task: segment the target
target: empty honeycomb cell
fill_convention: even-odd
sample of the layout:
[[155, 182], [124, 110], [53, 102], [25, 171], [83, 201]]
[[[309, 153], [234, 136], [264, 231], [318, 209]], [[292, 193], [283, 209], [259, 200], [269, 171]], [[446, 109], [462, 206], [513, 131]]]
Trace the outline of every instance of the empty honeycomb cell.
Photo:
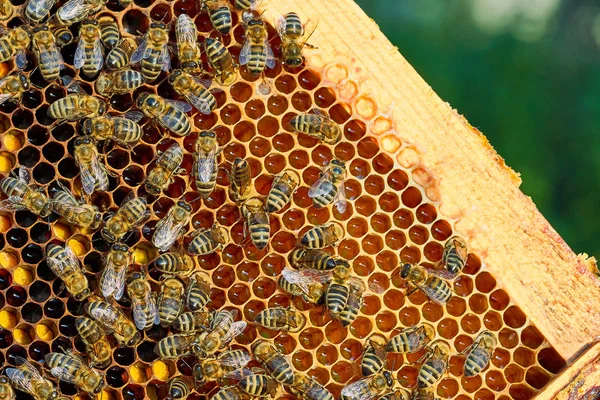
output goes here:
[[331, 376], [334, 381], [341, 384], [344, 384], [350, 380], [354, 374], [353, 364], [345, 361], [340, 361], [331, 367]]
[[59, 329], [59, 332], [63, 335], [67, 337], [72, 337], [77, 335], [77, 331], [75, 327], [75, 319], [72, 315], [68, 315], [61, 318], [58, 325]]
[[27, 146], [20, 150], [17, 157], [20, 165], [22, 165], [28, 168], [32, 168], [39, 162], [40, 158], [40, 151], [36, 148], [32, 146]]
[[537, 394], [537, 391], [523, 384], [519, 384], [515, 385], [511, 385], [509, 389], [509, 394], [513, 400], [522, 400], [529, 399], [533, 397]]
[[[19, 109], [13, 113], [12, 118], [12, 124], [15, 128], [20, 129], [26, 129], [30, 127], [34, 120], [34, 116], [30, 111], [23, 109]], [[41, 119], [44, 121], [38, 121], [48, 126], [46, 117]]]
[[54, 298], [46, 302], [44, 306], [44, 315], [50, 318], [57, 319], [61, 318], [64, 314], [65, 310], [65, 305], [60, 299]]
[[29, 238], [27, 233], [25, 230], [18, 228], [13, 228], [6, 233], [6, 240], [9, 245], [15, 248], [20, 248], [24, 246], [27, 242]]

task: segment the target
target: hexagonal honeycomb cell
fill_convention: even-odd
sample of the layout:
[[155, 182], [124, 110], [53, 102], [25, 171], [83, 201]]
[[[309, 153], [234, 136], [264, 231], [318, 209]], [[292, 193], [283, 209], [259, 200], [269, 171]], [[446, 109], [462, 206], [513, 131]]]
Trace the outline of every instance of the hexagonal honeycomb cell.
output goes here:
[[[154, 292], [159, 290], [161, 275], [152, 262], [157, 255], [148, 233], [180, 197], [192, 202], [193, 216], [186, 233], [220, 223], [233, 239], [219, 252], [193, 257], [197, 267], [210, 275], [212, 287], [208, 309], [234, 309], [250, 323], [263, 308], [293, 305], [308, 318], [300, 333], [274, 332], [251, 323], [233, 343], [234, 348], [248, 348], [259, 338], [268, 338], [289, 359], [295, 371], [314, 378], [337, 397], [345, 385], [361, 377], [354, 364], [360, 359], [368, 337], [376, 332], [389, 339], [405, 328], [426, 322], [434, 326], [436, 338], [446, 340], [453, 350], [448, 371], [434, 388], [438, 396], [445, 399], [531, 399], [566, 364], [485, 268], [484, 259], [470, 252], [465, 269], [452, 284], [453, 296], [444, 306], [432, 302], [420, 291], [408, 292], [407, 282], [398, 276], [401, 263], [419, 264], [432, 269], [439, 268], [445, 243], [454, 233], [454, 223], [439, 213], [440, 200], [428, 187], [429, 177], [413, 147], [402, 142], [394, 133], [392, 124], [342, 63], [320, 64], [317, 57], [306, 66], [291, 68], [278, 64], [259, 78], [240, 67], [237, 82], [216, 92], [217, 107], [211, 114], [191, 113], [195, 129], [188, 137], [170, 136], [149, 122], [144, 123], [142, 140], [129, 149], [113, 144], [99, 148], [114, 176], [110, 178], [108, 191], [91, 195], [91, 201], [103, 212], [116, 210], [130, 191], [147, 198], [151, 216], [144, 226], [127, 236], [124, 242], [135, 250], [133, 270], [146, 270]], [[96, 232], [80, 232], [53, 214], [44, 220], [27, 211], [0, 213], [0, 363], [13, 366], [18, 355], [40, 363], [48, 352], [74, 348], [83, 353], [86, 349], [75, 328], [75, 318], [84, 315], [84, 303], [73, 300], [48, 266], [45, 255], [49, 245], [69, 243], [85, 267], [91, 287], [96, 290], [109, 244]], [[7, 102], [0, 106], [0, 172], [6, 175], [21, 165], [31, 171], [33, 181], [47, 192], [59, 181], [75, 193], [81, 193], [79, 172], [73, 157], [73, 145], [80, 132], [77, 122], [57, 125], [45, 114], [50, 104], [68, 94], [65, 87], [44, 81], [30, 56], [25, 70], [34, 85], [18, 104]], [[340, 221], [347, 233], [337, 247], [327, 249], [349, 261], [354, 274], [368, 286], [359, 317], [345, 328], [319, 306], [313, 306], [280, 290], [276, 282], [298, 240], [311, 226]], [[153, 350], [156, 343], [171, 333], [170, 329], [154, 325], [135, 348], [114, 346], [110, 365], [103, 370], [107, 384], [102, 399], [166, 398], [167, 380], [178, 375], [192, 376], [193, 357], [161, 361]], [[250, 164], [254, 193], [266, 197], [275, 176], [288, 167], [299, 172], [302, 181], [290, 204], [270, 218], [271, 241], [263, 251], [244, 239], [244, 224], [238, 205], [227, 195], [230, 183], [226, 172], [235, 158], [243, 158]], [[110, 0], [101, 14], [114, 15], [124, 36], [146, 33], [151, 19], [173, 22], [182, 12], [192, 15], [202, 41], [207, 37], [220, 37], [237, 61], [245, 35], [241, 16], [234, 12], [232, 33], [221, 37], [213, 30], [207, 13], [193, 0], [136, 0], [127, 9]], [[205, 199], [199, 200], [190, 174], [195, 143], [200, 130], [214, 129], [222, 152], [215, 191]], [[348, 205], [343, 213], [332, 207], [316, 209], [307, 193], [324, 168], [335, 156], [349, 167], [345, 188]], [[163, 151], [176, 141], [184, 150], [183, 171], [160, 197], [150, 196], [142, 185], [159, 151]], [[289, 122], [295, 115], [320, 109], [341, 127], [344, 135], [340, 142], [331, 146], [293, 130]], [[488, 367], [479, 375], [468, 378], [463, 375], [465, 356], [461, 354], [482, 330], [492, 331], [499, 339]], [[155, 84], [145, 84], [133, 93], [111, 97], [109, 113], [118, 114], [134, 109], [133, 100], [139, 92], [156, 93], [166, 98], [177, 99], [163, 72]], [[388, 354], [387, 366], [405, 389], [416, 387], [421, 352], [409, 355]], [[66, 64], [62, 74], [74, 77], [94, 94], [94, 82], [72, 67], [76, 43], [61, 48]], [[202, 399], [217, 392], [215, 383], [196, 387], [189, 399]], [[67, 396], [89, 397], [71, 384], [59, 382], [60, 391]], [[14, 0], [18, 13], [8, 23], [9, 28], [22, 25], [23, 0]], [[280, 41], [273, 26], [269, 26], [269, 40], [278, 56]], [[130, 301], [124, 300], [118, 304], [130, 316]], [[282, 389], [279, 398], [296, 398]], [[9, 61], [5, 73], [18, 71]]]

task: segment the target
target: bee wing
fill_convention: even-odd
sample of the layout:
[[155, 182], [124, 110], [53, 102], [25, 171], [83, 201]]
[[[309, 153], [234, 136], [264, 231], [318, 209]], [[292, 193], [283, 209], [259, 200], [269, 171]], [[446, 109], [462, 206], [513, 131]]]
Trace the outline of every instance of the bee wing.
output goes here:
[[308, 192], [309, 198], [313, 198], [326, 195], [329, 191], [329, 185], [326, 183], [330, 183], [332, 179], [331, 171], [328, 168], [320, 177], [311, 187]]
[[138, 299], [132, 299], [132, 314], [134, 322], [138, 330], [143, 330], [146, 326], [146, 320], [147, 316], [142, 305], [142, 301]]
[[62, 192], [65, 194], [63, 195], [67, 197], [67, 200], [63, 200], [63, 204], [66, 203], [75, 206], [80, 204], [79, 202], [71, 192], [71, 191], [64, 186], [61, 182], [57, 180], [56, 183], [58, 187], [58, 189], [54, 191], [54, 193], [53, 197], [56, 197], [57, 192]]
[[444, 305], [444, 303], [443, 302], [439, 302], [436, 298], [437, 297], [437, 293], [429, 287], [426, 285], [417, 283], [416, 285], [419, 289], [423, 291], [426, 296], [431, 300], [440, 305]]
[[95, 70], [99, 72], [102, 68], [104, 63], [103, 51], [102, 50], [102, 46], [99, 36], [94, 42], [93, 46], [92, 65], [93, 65]]
[[116, 313], [114, 313], [107, 309], [97, 307], [95, 308], [89, 309], [89, 315], [96, 320], [104, 325], [108, 327], [112, 327], [117, 322], [118, 316]]
[[190, 92], [185, 95], [186, 99], [199, 111], [203, 114], [207, 115], [211, 113], [211, 109], [209, 103], [205, 100], [201, 98]]
[[4, 200], [0, 202], [0, 210], [3, 211], [16, 211], [23, 210], [27, 209], [27, 208], [23, 202], [23, 198], [16, 196], [10, 196], [9, 198]]
[[200, 181], [205, 183], [209, 181], [213, 173], [216, 166], [215, 158], [218, 150], [216, 146], [207, 153], [199, 153], [198, 161], [197, 166], [197, 175]]
[[16, 64], [19, 69], [23, 69], [25, 68], [27, 64], [27, 60], [25, 51], [19, 51], [16, 55], [15, 62], [16, 60]]
[[248, 353], [244, 352], [237, 356], [235, 356], [236, 353], [229, 351], [221, 354], [218, 359], [222, 365], [236, 368], [240, 368], [244, 366], [250, 362], [251, 358]]
[[135, 122], [139, 122], [143, 119], [145, 115], [140, 111], [128, 111], [122, 116], [124, 117], [131, 120]]
[[2, 104], [12, 97], [12, 94], [8, 94], [4, 93], [6, 94], [0, 94], [0, 105]]
[[336, 195], [333, 200], [333, 204], [337, 209], [340, 214], [344, 213], [347, 207], [347, 201], [345, 191], [344, 181], [343, 179], [337, 183], [337, 190], [338, 188]]
[[269, 225], [269, 219], [268, 215], [261, 206], [260, 208], [256, 207], [258, 208], [249, 208], [249, 211], [251, 215], [251, 219], [256, 223], [260, 224]]
[[52, 375], [62, 381], [69, 383], [77, 383], [75, 375], [74, 375], [67, 369], [64, 367], [58, 366], [57, 367], [53, 367], [50, 371]]
[[44, 379], [38, 369], [26, 359], [22, 357], [18, 356], [15, 359], [16, 364], [23, 369], [25, 369], [37, 379]]
[[171, 68], [171, 63], [168, 45], [164, 45], [162, 49], [161, 50], [161, 58], [160, 62], [162, 65], [162, 70], [166, 72], [168, 72]]
[[342, 389], [341, 394], [352, 398], [356, 400], [370, 400], [374, 398], [377, 394], [372, 391], [369, 385], [371, 379], [367, 378], [363, 378], [346, 386]]
[[282, 270], [282, 274], [285, 279], [289, 282], [297, 285], [307, 294], [311, 293], [310, 292], [309, 286], [318, 283], [323, 283], [328, 282], [331, 278], [331, 271], [320, 271], [312, 269], [295, 270], [287, 267]]
[[22, 164], [19, 168], [18, 173], [18, 179], [24, 182], [25, 183], [29, 183], [31, 176], [28, 170]]
[[197, 31], [194, 23], [192, 19], [186, 14], [181, 14], [177, 20], [175, 29], [176, 33], [176, 37], [178, 45], [185, 43], [189, 43], [195, 45], [197, 42]]
[[444, 280], [452, 280], [457, 277], [455, 274], [453, 274], [447, 270], [443, 269], [427, 269], [427, 272], [431, 275], [433, 275], [443, 279]]
[[238, 321], [232, 323], [230, 328], [224, 336], [223, 334], [222, 340], [224, 343], [228, 343], [244, 331], [247, 325], [247, 321]]
[[96, 177], [95, 173], [93, 169], [92, 163], [82, 163], [76, 156], [76, 160], [79, 165], [80, 169], [82, 188], [86, 194], [91, 195], [94, 191], [96, 184]]
[[55, 44], [49, 46], [38, 46], [38, 55], [39, 53], [41, 63], [51, 65], [58, 63], [60, 69], [64, 69], [64, 64], [62, 56]]
[[234, 380], [240, 380], [246, 377], [254, 374], [253, 371], [247, 368], [241, 368], [227, 373], [223, 376], [226, 378]]
[[128, 268], [120, 268], [117, 272], [117, 268], [112, 260], [112, 256], [110, 254], [107, 258], [105, 270], [103, 272], [100, 284], [102, 295], [106, 298], [112, 295], [116, 300], [120, 300], [124, 292], [125, 285], [126, 269]]
[[64, 21], [71, 19], [79, 15], [85, 11], [86, 7], [86, 0], [69, 0], [63, 6], [59, 8], [56, 15]]
[[164, 99], [175, 108], [176, 108], [181, 111], [186, 113], [192, 110], [192, 106], [186, 102], [173, 100], [169, 99]]
[[[108, 181], [107, 172], [105, 166], [99, 161], [98, 154], [96, 154], [92, 157], [91, 168], [92, 172], [96, 182], [99, 186], [98, 185], [98, 190], [102, 191], [106, 191], [108, 188]], [[102, 176], [106, 179], [101, 179]], [[92, 191], [93, 193], [93, 188]]]
[[251, 44], [250, 40], [246, 39], [241, 49], [239, 57], [239, 61], [240, 65], [244, 65], [248, 63], [250, 59], [251, 49]]
[[159, 250], [163, 251], [167, 251], [175, 241], [179, 235], [180, 231], [187, 221], [181, 221], [175, 224], [173, 216], [169, 216], [162, 220], [161, 221], [160, 226], [158, 226], [152, 238], [152, 242]]
[[144, 38], [137, 48], [132, 54], [130, 57], [130, 63], [134, 64], [140, 62], [144, 57], [145, 59], [145, 53], [147, 46], [147, 40], [148, 39]]
[[264, 46], [264, 50], [266, 58], [266, 66], [270, 69], [274, 68], [276, 64], [277, 60], [274, 55], [272, 48], [267, 39], [266, 38], [263, 44]]
[[20, 369], [10, 367], [5, 370], [6, 374], [11, 381], [11, 382], [16, 388], [20, 390], [28, 393], [32, 393], [33, 389], [33, 380], [26, 376], [24, 372]]
[[85, 62], [85, 48], [86, 44], [84, 40], [80, 39], [77, 46], [74, 56], [74, 62], [73, 66], [77, 69], [78, 69], [82, 68]]
[[277, 31], [279, 36], [283, 39], [285, 35], [286, 26], [287, 26], [286, 20], [284, 16], [279, 14], [277, 17]]

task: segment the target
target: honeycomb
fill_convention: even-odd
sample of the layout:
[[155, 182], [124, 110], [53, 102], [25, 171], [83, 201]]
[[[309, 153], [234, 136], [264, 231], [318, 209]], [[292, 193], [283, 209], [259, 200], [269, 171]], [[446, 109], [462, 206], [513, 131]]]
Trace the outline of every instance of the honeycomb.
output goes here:
[[[204, 269], [212, 278], [210, 309], [234, 309], [248, 322], [267, 307], [294, 305], [308, 317], [305, 327], [299, 333], [280, 333], [250, 324], [232, 347], [249, 349], [254, 340], [267, 337], [288, 357], [296, 371], [313, 377], [337, 397], [345, 385], [361, 377], [355, 362], [360, 360], [367, 337], [378, 332], [389, 338], [404, 328], [427, 321], [435, 327], [438, 339], [445, 339], [453, 349], [449, 371], [437, 385], [437, 396], [446, 399], [530, 399], [565, 366], [565, 362], [490, 274], [479, 256], [471, 253], [463, 273], [453, 283], [454, 296], [444, 307], [431, 302], [419, 290], [405, 297], [407, 285], [398, 275], [399, 263], [418, 263], [429, 268], [438, 268], [445, 242], [454, 234], [453, 222], [439, 213], [440, 199], [427, 189], [427, 173], [414, 159], [414, 148], [394, 136], [391, 122], [353, 78], [343, 63], [323, 64], [312, 62], [309, 67], [287, 68], [278, 63], [264, 78], [251, 76], [243, 66], [235, 83], [215, 93], [218, 107], [211, 115], [193, 114], [194, 132], [184, 139], [167, 135], [148, 122], [143, 127], [142, 141], [129, 150], [113, 144], [100, 149], [115, 177], [111, 177], [109, 191], [92, 195], [91, 201], [103, 211], [116, 210], [129, 191], [147, 197], [152, 216], [145, 225], [126, 238], [126, 244], [135, 249], [133, 270], [146, 270], [153, 289], [158, 292], [161, 275], [151, 262], [157, 255], [148, 234], [180, 196], [193, 203], [193, 217], [187, 233], [219, 223], [228, 230], [232, 239], [221, 252], [195, 257], [198, 269]], [[84, 314], [83, 303], [73, 300], [46, 264], [45, 252], [49, 244], [69, 242], [85, 266], [92, 289], [96, 289], [103, 266], [103, 256], [110, 248], [97, 231], [88, 235], [62, 223], [55, 214], [44, 220], [26, 211], [0, 214], [0, 364], [14, 364], [17, 355], [40, 362], [48, 352], [71, 348], [86, 351], [75, 330], [75, 318]], [[49, 190], [58, 180], [78, 194], [81, 186], [73, 156], [73, 143], [79, 134], [76, 123], [55, 124], [46, 114], [49, 104], [66, 95], [66, 88], [43, 80], [30, 53], [26, 70], [35, 88], [25, 94], [19, 104], [5, 103], [0, 106], [0, 171], [5, 175], [21, 165], [30, 169], [34, 182]], [[354, 274], [369, 284], [360, 315], [347, 329], [321, 309], [280, 291], [276, 282], [298, 237], [312, 227], [333, 220], [341, 221], [347, 234], [333, 251], [351, 262]], [[111, 364], [103, 370], [107, 384], [102, 399], [166, 398], [166, 381], [177, 375], [191, 376], [194, 357], [162, 361], [152, 352], [156, 342], [170, 333], [169, 329], [156, 326], [143, 333], [143, 341], [135, 348], [114, 346]], [[238, 206], [226, 195], [230, 184], [225, 170], [238, 157], [249, 161], [256, 195], [267, 196], [275, 175], [289, 167], [298, 171], [303, 179], [290, 204], [271, 218], [271, 245], [261, 251], [244, 239], [244, 223]], [[183, 12], [193, 17], [202, 37], [218, 36], [195, 0], [137, 0], [125, 10], [114, 0], [109, 0], [101, 14], [115, 15], [123, 35], [144, 34], [151, 19], [172, 22]], [[214, 128], [223, 151], [216, 189], [206, 200], [198, 200], [190, 176], [195, 142], [199, 131]], [[307, 191], [333, 156], [345, 162], [349, 172], [345, 187], [349, 203], [343, 215], [333, 208], [315, 209]], [[184, 149], [183, 174], [176, 177], [164, 195], [151, 197], [142, 185], [158, 153], [177, 141]], [[322, 109], [343, 128], [343, 141], [331, 147], [313, 138], [293, 132], [289, 122], [296, 114]], [[486, 371], [472, 378], [463, 377], [464, 356], [459, 355], [484, 328], [496, 333], [499, 344]], [[414, 388], [423, 351], [406, 356], [389, 353], [387, 365], [404, 387]], [[112, 96], [109, 113], [122, 113], [134, 108], [133, 101], [138, 92], [155, 92], [166, 98], [177, 99], [163, 72], [155, 84], [146, 84], [131, 94]], [[94, 92], [93, 81], [72, 68], [76, 42], [61, 49], [67, 65], [61, 74], [75, 77], [90, 94]], [[234, 29], [222, 39], [236, 60], [245, 36], [239, 15], [234, 14]], [[218, 390], [214, 382], [196, 388], [188, 399], [208, 398]], [[59, 382], [60, 391], [67, 396], [90, 397], [69, 383]], [[268, 33], [276, 55], [280, 41], [271, 25]], [[24, 24], [18, 15], [7, 22], [10, 28]], [[17, 71], [11, 62], [2, 65], [3, 74]], [[118, 304], [128, 313], [131, 306], [125, 299]], [[403, 164], [389, 154], [403, 153]], [[292, 395], [282, 391], [278, 398], [293, 399]], [[24, 0], [14, 0], [20, 11]]]

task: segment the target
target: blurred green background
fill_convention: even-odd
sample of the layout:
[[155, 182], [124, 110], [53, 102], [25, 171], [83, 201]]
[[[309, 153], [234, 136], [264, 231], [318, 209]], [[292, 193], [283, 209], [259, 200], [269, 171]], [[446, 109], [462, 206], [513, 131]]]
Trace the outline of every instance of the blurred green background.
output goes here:
[[600, 100], [600, 0], [356, 0], [433, 89], [487, 136], [495, 148], [511, 167], [521, 174], [523, 181], [521, 189], [532, 198], [544, 215], [576, 252], [600, 256]]

